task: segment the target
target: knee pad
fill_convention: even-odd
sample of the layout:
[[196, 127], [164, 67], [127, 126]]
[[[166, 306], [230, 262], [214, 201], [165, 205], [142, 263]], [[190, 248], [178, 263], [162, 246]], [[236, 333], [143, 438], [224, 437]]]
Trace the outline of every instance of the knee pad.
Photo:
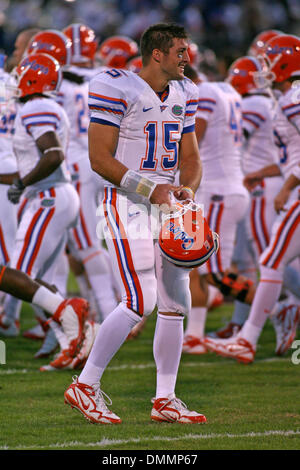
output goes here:
[[228, 271], [223, 272], [225, 273], [213, 273], [212, 276], [214, 281], [219, 289], [224, 296], [233, 296], [237, 300], [238, 300], [244, 303], [250, 288], [254, 285], [252, 281], [239, 274]]

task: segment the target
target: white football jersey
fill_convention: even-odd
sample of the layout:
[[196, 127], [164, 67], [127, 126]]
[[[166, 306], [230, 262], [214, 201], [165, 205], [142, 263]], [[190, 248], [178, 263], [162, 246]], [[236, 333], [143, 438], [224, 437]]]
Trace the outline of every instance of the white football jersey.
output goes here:
[[[62, 107], [53, 100], [49, 98], [38, 98], [26, 102], [18, 111], [15, 121], [13, 139], [13, 148], [16, 156], [19, 174], [21, 178], [28, 174], [37, 164], [40, 158], [43, 158], [36, 144], [36, 140], [45, 133], [53, 130], [57, 135], [64, 153], [66, 152], [69, 134], [69, 122], [66, 114]], [[70, 176], [64, 160], [59, 167], [50, 175], [46, 178], [28, 187], [27, 193], [31, 190], [42, 190], [61, 183], [70, 181]]]
[[242, 105], [243, 127], [247, 132], [249, 136], [243, 148], [243, 154], [242, 165], [244, 173], [248, 173], [256, 171], [268, 165], [278, 162], [277, 154], [278, 150], [274, 141], [273, 129], [274, 109], [275, 104], [271, 97], [261, 94], [257, 94], [245, 96], [242, 100]]
[[274, 129], [275, 142], [280, 151], [280, 168], [284, 178], [286, 179], [291, 174], [294, 167], [300, 163], [300, 101], [294, 98], [300, 97], [300, 88], [298, 88], [298, 93], [295, 88], [291, 88], [279, 98], [273, 123]]
[[12, 141], [14, 121], [15, 120], [16, 112], [17, 107], [15, 102], [11, 101], [8, 103], [4, 102], [2, 105], [1, 99], [6, 100], [5, 95], [5, 85], [11, 76], [0, 68], [0, 173], [13, 173], [17, 171], [17, 165], [15, 156], [13, 150]]
[[88, 159], [88, 130], [89, 120], [88, 97], [88, 82], [78, 84], [63, 78], [56, 101], [64, 108], [70, 122], [70, 128], [69, 143], [66, 156], [67, 164], [71, 166], [72, 165], [83, 159]]
[[136, 72], [113, 69], [101, 73], [91, 80], [89, 94], [89, 106], [91, 113], [91, 122], [94, 122], [119, 127], [119, 139], [116, 152], [114, 157], [130, 169], [135, 170], [158, 183], [173, 182], [178, 165], [179, 155], [179, 144], [182, 134], [193, 131], [198, 100], [197, 93], [197, 87], [188, 79], [170, 82], [168, 87], [160, 97]]
[[241, 97], [230, 84], [222, 82], [203, 82], [198, 85], [198, 96], [199, 102], [196, 117], [207, 121], [207, 128], [199, 147], [201, 160], [203, 167], [203, 174], [200, 189], [212, 191], [218, 194], [245, 194], [246, 190], [242, 183], [243, 177], [241, 166], [242, 124], [242, 118]]

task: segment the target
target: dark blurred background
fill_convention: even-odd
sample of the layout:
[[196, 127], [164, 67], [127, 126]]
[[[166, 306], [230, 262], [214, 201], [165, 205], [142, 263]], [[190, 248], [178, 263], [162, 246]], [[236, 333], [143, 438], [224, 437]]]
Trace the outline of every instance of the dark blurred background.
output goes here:
[[21, 30], [31, 27], [62, 29], [70, 23], [79, 22], [86, 24], [95, 30], [100, 42], [107, 37], [116, 34], [129, 36], [138, 41], [143, 30], [151, 24], [163, 21], [174, 21], [184, 25], [189, 33], [192, 40], [198, 44], [202, 50], [210, 50], [215, 54], [220, 75], [235, 58], [246, 53], [249, 46], [256, 34], [266, 29], [277, 29], [290, 34], [300, 34], [300, 0], [0, 0], [0, 51], [8, 55], [12, 52], [16, 36]]

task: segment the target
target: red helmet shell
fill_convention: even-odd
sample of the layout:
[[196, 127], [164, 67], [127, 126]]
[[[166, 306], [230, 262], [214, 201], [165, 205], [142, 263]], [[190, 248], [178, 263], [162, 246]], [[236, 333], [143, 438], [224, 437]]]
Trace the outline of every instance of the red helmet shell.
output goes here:
[[219, 246], [217, 234], [211, 231], [199, 205], [191, 203], [186, 207], [179, 203], [180, 210], [170, 217], [163, 223], [159, 236], [159, 246], [162, 253], [169, 261], [178, 266], [189, 268], [197, 267], [205, 263], [213, 253], [217, 251]]
[[264, 52], [264, 48], [267, 42], [271, 39], [278, 36], [278, 35], [285, 34], [278, 30], [272, 29], [271, 30], [267, 30], [260, 33], [255, 37], [250, 46], [248, 53], [253, 56], [257, 56]]
[[25, 57], [16, 68], [14, 72], [17, 82], [17, 86], [19, 90], [19, 98], [37, 93], [46, 94], [58, 90], [61, 82], [61, 71], [60, 66], [57, 60], [48, 54], [32, 54], [32, 55]]
[[46, 30], [38, 33], [32, 38], [26, 51], [26, 55], [29, 55], [37, 53], [44, 53], [48, 54], [52, 56], [58, 61], [61, 66], [70, 65], [71, 61], [71, 51], [72, 43], [70, 39], [66, 35], [59, 31], [55, 30]]
[[293, 35], [281, 35], [271, 39], [265, 46], [265, 55], [269, 68], [275, 75], [274, 82], [282, 82], [288, 79], [294, 75], [300, 75], [300, 38]]
[[62, 32], [72, 41], [72, 63], [84, 63], [89, 60], [93, 60], [95, 56], [97, 50], [98, 44], [94, 31], [89, 27], [79, 23], [74, 23], [65, 28]]
[[258, 88], [254, 80], [255, 73], [262, 71], [262, 67], [261, 63], [257, 58], [249, 56], [245, 56], [240, 58], [239, 58], [233, 62], [228, 71], [228, 76], [226, 80], [229, 83], [236, 89], [236, 91], [242, 95], [244, 95]]
[[136, 42], [130, 38], [125, 36], [113, 36], [101, 42], [98, 54], [103, 65], [114, 68], [126, 68], [128, 60], [138, 55], [138, 46]]

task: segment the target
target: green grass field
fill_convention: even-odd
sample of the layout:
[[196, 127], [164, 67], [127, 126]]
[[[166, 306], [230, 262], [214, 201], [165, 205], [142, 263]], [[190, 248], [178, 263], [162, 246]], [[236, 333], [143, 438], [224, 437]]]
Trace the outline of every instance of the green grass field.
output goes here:
[[[205, 414], [208, 420], [206, 425], [157, 424], [150, 421], [151, 399], [155, 392], [155, 367], [152, 352], [152, 343], [155, 321], [154, 314], [149, 320], [143, 333], [137, 340], [126, 342], [111, 363], [103, 378], [102, 388], [112, 399], [114, 412], [122, 417], [123, 423], [115, 426], [90, 424], [77, 412], [64, 404], [63, 392], [72, 380], [73, 371], [48, 372], [40, 373], [38, 367], [50, 361], [32, 358], [41, 343], [21, 337], [4, 339], [6, 346], [6, 364], [0, 366], [0, 450], [165, 450], [233, 450], [272, 449], [285, 450], [300, 449], [300, 412], [299, 389], [300, 365], [294, 365], [291, 361], [292, 350], [283, 359], [274, 356], [275, 336], [271, 324], [267, 323], [260, 340], [255, 363], [247, 366], [209, 354], [200, 356], [183, 355], [177, 385], [177, 394], [189, 407]], [[208, 314], [207, 330], [217, 329], [231, 317], [232, 305], [227, 304]], [[30, 306], [24, 303], [21, 316], [21, 332], [35, 324]]]

